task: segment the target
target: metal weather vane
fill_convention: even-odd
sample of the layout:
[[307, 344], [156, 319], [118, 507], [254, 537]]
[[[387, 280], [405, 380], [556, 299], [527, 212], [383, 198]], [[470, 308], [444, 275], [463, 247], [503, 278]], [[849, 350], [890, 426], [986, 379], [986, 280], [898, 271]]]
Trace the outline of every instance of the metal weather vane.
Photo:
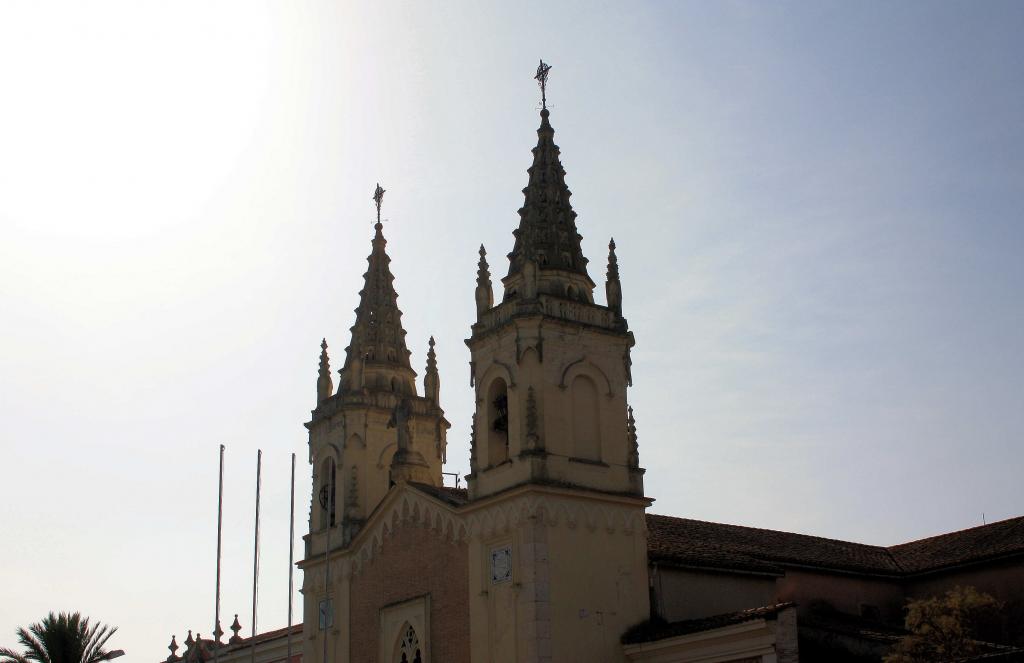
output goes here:
[[381, 184], [377, 183], [373, 198], [375, 202], [377, 211], [377, 223], [380, 224], [381, 210], [382, 202], [385, 191], [380, 185]]
[[534, 78], [537, 80], [542, 92], [542, 108], [546, 110], [546, 85], [551, 65], [544, 63], [542, 59], [541, 59]]

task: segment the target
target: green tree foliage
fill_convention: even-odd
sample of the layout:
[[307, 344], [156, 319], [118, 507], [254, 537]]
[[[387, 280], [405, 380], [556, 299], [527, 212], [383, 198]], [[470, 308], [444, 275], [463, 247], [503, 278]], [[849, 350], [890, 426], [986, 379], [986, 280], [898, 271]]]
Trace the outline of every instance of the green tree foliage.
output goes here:
[[999, 605], [992, 596], [979, 592], [972, 587], [955, 587], [943, 596], [909, 601], [904, 625], [909, 632], [885, 659], [883, 663], [944, 663], [957, 661], [982, 652], [981, 643], [975, 640], [978, 623], [999, 609]]
[[17, 629], [18, 640], [25, 651], [21, 654], [5, 648], [0, 648], [0, 663], [98, 663], [109, 659], [111, 653], [104, 649], [107, 642], [117, 629], [100, 623], [90, 626], [88, 618], [84, 618], [77, 612], [71, 614], [62, 612], [57, 615], [51, 612], [38, 623], [30, 624], [27, 630], [23, 628]]

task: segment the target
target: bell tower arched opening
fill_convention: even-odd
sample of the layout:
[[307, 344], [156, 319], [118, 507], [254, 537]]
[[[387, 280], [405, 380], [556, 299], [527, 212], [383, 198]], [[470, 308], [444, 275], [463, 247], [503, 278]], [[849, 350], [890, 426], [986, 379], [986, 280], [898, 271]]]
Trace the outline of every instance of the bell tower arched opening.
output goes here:
[[487, 466], [494, 466], [509, 459], [509, 403], [507, 386], [504, 380], [500, 377], [493, 380], [489, 386], [486, 400], [487, 416]]
[[337, 522], [336, 503], [337, 486], [336, 465], [333, 456], [324, 459], [320, 466], [320, 471], [318, 475], [319, 485], [317, 497], [319, 505], [319, 529], [324, 529], [335, 526]]

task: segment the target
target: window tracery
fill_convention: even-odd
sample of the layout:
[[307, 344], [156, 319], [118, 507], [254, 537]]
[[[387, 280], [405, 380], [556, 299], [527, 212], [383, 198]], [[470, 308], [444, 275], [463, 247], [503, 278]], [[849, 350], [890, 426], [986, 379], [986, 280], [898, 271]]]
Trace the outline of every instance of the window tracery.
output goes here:
[[422, 663], [421, 652], [419, 640], [414, 628], [407, 624], [402, 634], [399, 650], [396, 659], [396, 663]]

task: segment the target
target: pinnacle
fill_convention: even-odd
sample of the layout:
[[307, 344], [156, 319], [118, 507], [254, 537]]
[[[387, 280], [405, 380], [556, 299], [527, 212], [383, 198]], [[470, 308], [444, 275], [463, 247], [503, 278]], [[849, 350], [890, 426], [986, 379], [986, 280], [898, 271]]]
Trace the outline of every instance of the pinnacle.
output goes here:
[[615, 251], [616, 246], [613, 237], [609, 243], [609, 252], [608, 261], [607, 278], [610, 280], [619, 280], [619, 272], [617, 258]]

